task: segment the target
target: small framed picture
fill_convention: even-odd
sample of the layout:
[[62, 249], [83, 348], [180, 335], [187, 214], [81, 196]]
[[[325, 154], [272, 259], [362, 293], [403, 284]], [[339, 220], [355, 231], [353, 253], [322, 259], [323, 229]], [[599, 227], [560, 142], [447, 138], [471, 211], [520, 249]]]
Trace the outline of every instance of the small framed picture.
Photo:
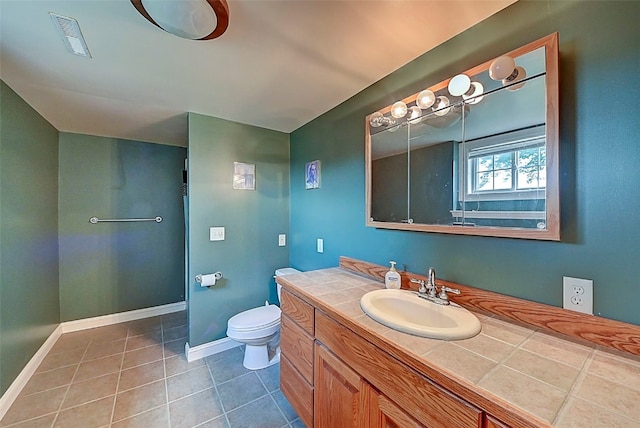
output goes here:
[[320, 160], [316, 160], [311, 162], [306, 163], [305, 172], [305, 189], [316, 189], [320, 188], [320, 179], [321, 175], [320, 168]]
[[255, 190], [255, 164], [242, 163], [238, 162], [234, 162], [233, 189], [238, 190]]

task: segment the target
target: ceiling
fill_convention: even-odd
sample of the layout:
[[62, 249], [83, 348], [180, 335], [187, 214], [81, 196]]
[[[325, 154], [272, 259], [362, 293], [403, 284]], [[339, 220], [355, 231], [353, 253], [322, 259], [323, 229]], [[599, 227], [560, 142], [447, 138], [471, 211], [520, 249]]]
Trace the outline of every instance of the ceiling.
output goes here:
[[[0, 0], [0, 78], [60, 131], [182, 146], [187, 146], [187, 111], [284, 132], [291, 132], [339, 104], [429, 50], [514, 2], [509, 0], [228, 0], [230, 19], [229, 28], [220, 38], [208, 41], [192, 41], [171, 35], [152, 25], [137, 12], [129, 0]], [[91, 59], [68, 54], [47, 12], [53, 12], [77, 19], [92, 55]]]

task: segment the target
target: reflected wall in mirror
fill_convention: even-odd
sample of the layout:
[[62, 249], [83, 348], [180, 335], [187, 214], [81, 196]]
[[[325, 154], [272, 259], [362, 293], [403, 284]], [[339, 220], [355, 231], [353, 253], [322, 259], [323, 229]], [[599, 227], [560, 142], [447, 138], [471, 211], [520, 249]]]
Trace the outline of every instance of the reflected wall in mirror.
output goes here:
[[373, 227], [459, 234], [553, 240], [559, 240], [558, 121], [558, 36], [554, 33], [435, 85], [366, 117], [367, 225]]

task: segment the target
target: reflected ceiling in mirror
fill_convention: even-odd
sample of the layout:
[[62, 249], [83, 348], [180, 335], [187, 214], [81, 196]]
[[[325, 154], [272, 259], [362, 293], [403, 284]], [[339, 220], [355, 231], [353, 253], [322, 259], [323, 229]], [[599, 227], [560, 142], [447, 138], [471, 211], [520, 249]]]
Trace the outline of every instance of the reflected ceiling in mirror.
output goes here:
[[559, 240], [558, 131], [558, 63], [557, 34], [552, 34], [430, 87], [368, 116], [366, 120], [367, 200], [367, 225], [374, 227], [459, 234], [553, 240]]

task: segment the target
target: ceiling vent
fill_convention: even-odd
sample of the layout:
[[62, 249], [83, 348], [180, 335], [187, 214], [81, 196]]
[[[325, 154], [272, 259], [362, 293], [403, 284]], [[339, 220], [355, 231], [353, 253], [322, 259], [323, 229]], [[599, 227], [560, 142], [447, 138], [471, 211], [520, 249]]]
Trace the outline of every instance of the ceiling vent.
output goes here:
[[92, 58], [82, 34], [78, 23], [75, 19], [50, 12], [49, 14], [65, 45], [68, 51], [73, 54], [85, 57]]

